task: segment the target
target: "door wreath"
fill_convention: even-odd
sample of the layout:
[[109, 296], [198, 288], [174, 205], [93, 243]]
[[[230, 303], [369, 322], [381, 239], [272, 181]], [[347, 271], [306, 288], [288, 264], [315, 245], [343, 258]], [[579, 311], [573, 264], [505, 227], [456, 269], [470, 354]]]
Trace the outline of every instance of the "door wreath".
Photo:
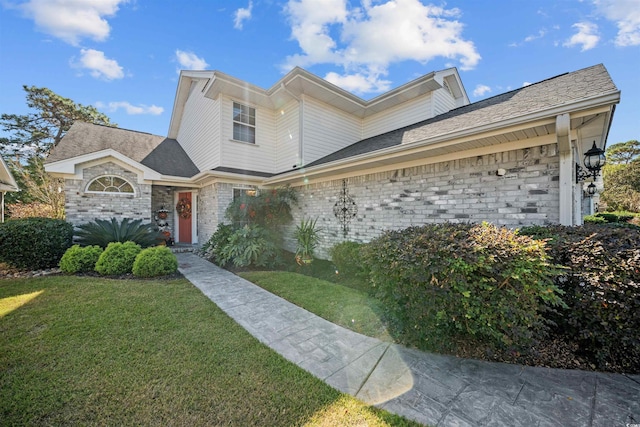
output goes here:
[[191, 216], [192, 210], [191, 203], [188, 199], [184, 198], [181, 198], [177, 204], [176, 207], [177, 212], [180, 217], [184, 219], [189, 219]]

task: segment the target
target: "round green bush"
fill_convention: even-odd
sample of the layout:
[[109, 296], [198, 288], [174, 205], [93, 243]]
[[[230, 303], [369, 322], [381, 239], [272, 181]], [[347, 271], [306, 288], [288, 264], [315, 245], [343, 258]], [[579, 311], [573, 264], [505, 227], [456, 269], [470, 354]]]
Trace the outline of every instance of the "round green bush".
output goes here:
[[560, 271], [549, 262], [543, 242], [519, 235], [513, 231], [488, 224], [448, 224], [444, 223], [386, 232], [363, 248], [363, 258], [369, 269], [370, 278], [386, 308], [398, 322], [403, 337], [409, 343], [428, 350], [446, 351], [458, 339], [475, 338], [499, 348], [525, 348], [548, 329], [543, 314], [547, 304], [554, 306], [561, 304], [560, 293], [553, 280]]
[[58, 266], [61, 258], [67, 249], [72, 245], [73, 229], [72, 225], [63, 220], [47, 218], [26, 218], [11, 220], [0, 224], [0, 262], [5, 262], [17, 268], [30, 269], [37, 269], [54, 267]]
[[172, 274], [176, 272], [178, 268], [178, 262], [176, 256], [172, 253], [170, 249], [164, 246], [159, 246], [157, 247], [153, 247], [142, 250], [136, 257], [132, 269], [134, 275], [140, 277], [154, 277]]
[[362, 244], [350, 241], [346, 241], [335, 245], [330, 249], [330, 254], [332, 261], [335, 265], [340, 275], [347, 277], [353, 277], [364, 274], [365, 270], [362, 260], [361, 253]]
[[63, 273], [72, 274], [93, 271], [99, 258], [103, 251], [101, 247], [95, 245], [91, 246], [82, 247], [79, 245], [74, 245], [63, 254], [59, 266]]
[[141, 247], [133, 242], [129, 241], [124, 243], [118, 242], [109, 243], [107, 247], [100, 256], [96, 264], [95, 269], [99, 274], [106, 275], [119, 275], [131, 273], [136, 256], [141, 252]]

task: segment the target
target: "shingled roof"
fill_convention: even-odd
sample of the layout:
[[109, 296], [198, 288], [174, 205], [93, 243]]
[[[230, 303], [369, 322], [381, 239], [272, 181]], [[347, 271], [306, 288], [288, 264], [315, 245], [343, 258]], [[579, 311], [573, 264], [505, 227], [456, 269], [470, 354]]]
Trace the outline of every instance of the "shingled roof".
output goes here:
[[360, 141], [306, 165], [310, 167], [369, 153], [398, 145], [427, 140], [431, 138], [446, 136], [447, 134], [462, 131], [511, 119], [600, 95], [618, 91], [604, 66], [600, 64], [594, 66], [561, 75], [483, 100], [458, 108], [424, 121]]
[[163, 175], [189, 178], [200, 172], [176, 140], [152, 134], [117, 128], [81, 122], [75, 122], [60, 142], [51, 152], [46, 161], [48, 163], [66, 160], [76, 157], [97, 152], [108, 149], [112, 149], [143, 165], [148, 167]]

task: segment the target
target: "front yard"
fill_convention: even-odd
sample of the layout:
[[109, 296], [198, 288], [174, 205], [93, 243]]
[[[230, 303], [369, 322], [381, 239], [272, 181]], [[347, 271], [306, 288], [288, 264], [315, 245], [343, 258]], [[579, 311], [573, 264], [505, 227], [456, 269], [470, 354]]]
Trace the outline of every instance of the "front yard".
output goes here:
[[0, 417], [4, 425], [259, 425], [271, 426], [280, 425], [414, 425], [401, 418], [364, 405], [355, 399], [338, 392], [262, 345], [228, 317], [186, 280], [115, 280], [91, 277], [52, 276], [43, 278], [0, 280]]

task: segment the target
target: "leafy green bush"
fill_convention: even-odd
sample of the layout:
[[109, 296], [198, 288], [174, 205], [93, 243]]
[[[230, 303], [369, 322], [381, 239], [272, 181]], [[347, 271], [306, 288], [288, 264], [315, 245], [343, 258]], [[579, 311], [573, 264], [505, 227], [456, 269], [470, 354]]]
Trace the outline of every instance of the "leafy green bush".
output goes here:
[[341, 275], [348, 277], [355, 277], [366, 273], [361, 254], [362, 244], [350, 241], [346, 241], [335, 245], [329, 251], [331, 258], [339, 273]]
[[262, 227], [255, 225], [246, 225], [234, 231], [229, 237], [227, 244], [222, 247], [220, 251], [220, 259], [222, 264], [233, 263], [236, 267], [259, 266], [269, 266], [274, 265], [277, 261], [278, 247], [275, 243], [275, 239], [272, 233]]
[[[588, 357], [602, 370], [613, 364], [628, 372], [640, 373], [640, 285], [640, 230], [591, 224], [578, 227], [547, 226], [547, 234], [551, 232], [556, 236], [548, 242], [549, 252], [554, 262], [566, 267], [566, 273], [556, 279], [556, 284], [564, 291], [567, 307], [551, 317], [557, 325], [556, 332], [578, 343], [582, 354]], [[519, 233], [539, 237], [538, 230], [526, 228]]]
[[547, 326], [542, 313], [546, 308], [544, 303], [555, 305], [561, 304], [560, 293], [552, 281], [557, 269], [549, 263], [545, 252], [544, 243], [489, 224], [434, 224], [397, 231], [388, 231], [364, 247], [363, 258], [369, 269], [373, 285], [377, 287], [379, 296], [397, 320], [404, 339], [418, 347], [435, 350], [452, 350], [451, 345], [457, 339], [468, 337], [488, 343], [497, 348], [523, 348], [545, 332]]
[[92, 222], [84, 224], [78, 226], [75, 234], [77, 242], [83, 246], [96, 245], [105, 249], [110, 242], [123, 242], [132, 241], [143, 247], [155, 246], [160, 239], [164, 240], [163, 236], [156, 230], [154, 225], [150, 224], [143, 224], [141, 219], [133, 220], [126, 218], [119, 222], [114, 217], [109, 220], [96, 219]]
[[229, 239], [236, 229], [234, 226], [220, 223], [216, 231], [203, 246], [201, 250], [205, 258], [215, 263], [220, 266], [224, 267], [226, 263], [223, 261], [222, 250], [228, 243]]
[[94, 271], [98, 260], [104, 249], [96, 245], [83, 247], [79, 245], [72, 245], [63, 255], [59, 265], [62, 272], [69, 274]]
[[72, 245], [73, 229], [72, 225], [60, 219], [40, 218], [25, 218], [12, 220], [0, 224], [0, 260], [18, 268], [29, 269], [36, 269], [56, 267], [66, 250]]
[[273, 229], [281, 225], [286, 224], [292, 220], [291, 210], [291, 206], [297, 202], [297, 195], [296, 191], [288, 186], [279, 188], [266, 190], [260, 190], [256, 196], [252, 196], [244, 195], [235, 199], [228, 207], [225, 213], [226, 217], [233, 222], [235, 226], [254, 225], [258, 225], [264, 228]]
[[607, 220], [604, 218], [600, 216], [594, 215], [588, 215], [583, 218], [583, 219], [585, 223], [600, 223], [602, 224], [607, 223]]
[[135, 276], [144, 277], [154, 277], [167, 275], [175, 273], [178, 268], [178, 262], [176, 257], [170, 249], [165, 246], [158, 246], [156, 247], [146, 248], [137, 255], [133, 264], [132, 271]]
[[103, 275], [119, 275], [131, 273], [136, 256], [141, 252], [141, 246], [133, 242], [130, 241], [126, 242], [112, 242], [108, 244], [106, 248], [100, 256], [94, 270]]
[[629, 221], [638, 215], [631, 212], [623, 211], [614, 211], [612, 212], [600, 212], [595, 214], [594, 216], [600, 218], [604, 219], [605, 222], [610, 223], [624, 223]]

